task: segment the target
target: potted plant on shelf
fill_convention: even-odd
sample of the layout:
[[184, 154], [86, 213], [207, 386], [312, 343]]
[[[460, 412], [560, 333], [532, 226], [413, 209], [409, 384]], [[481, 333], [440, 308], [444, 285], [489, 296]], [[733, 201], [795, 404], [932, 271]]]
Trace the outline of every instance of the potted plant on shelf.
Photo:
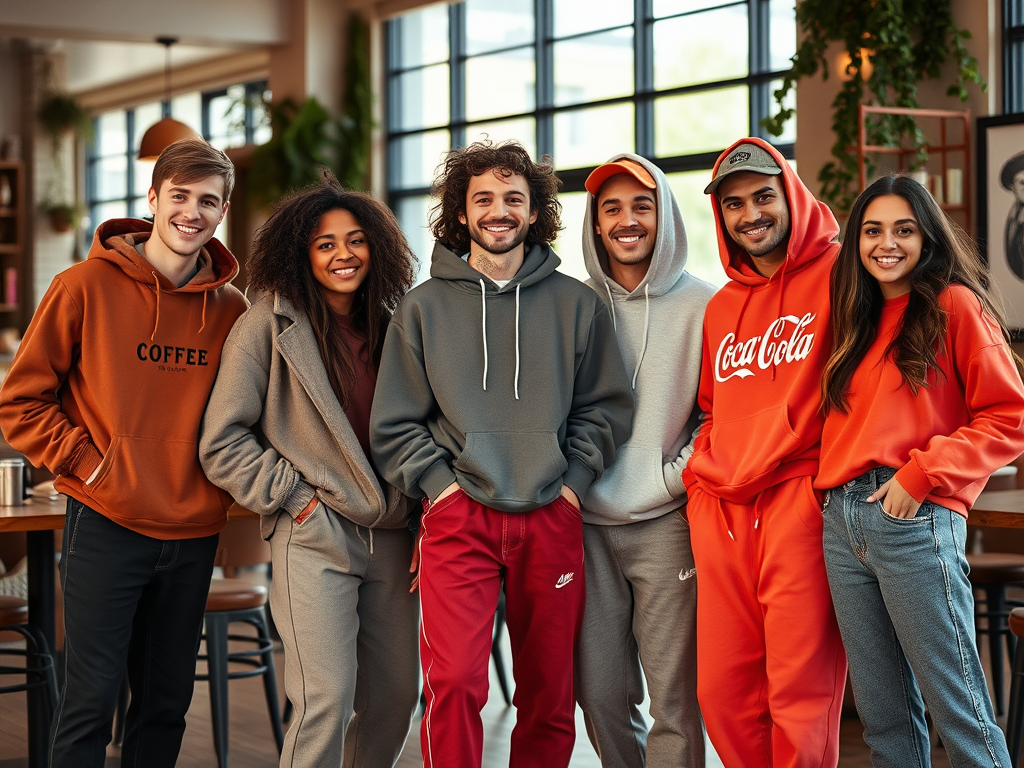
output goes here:
[[[828, 54], [832, 43], [841, 43], [845, 52], [845, 80], [832, 104], [833, 160], [822, 167], [818, 179], [822, 182], [821, 197], [841, 213], [847, 212], [859, 191], [859, 174], [857, 153], [860, 104], [918, 108], [917, 91], [919, 82], [940, 77], [941, 66], [951, 59], [954, 66], [953, 77], [946, 94], [966, 103], [968, 83], [986, 88], [975, 57], [968, 55], [965, 41], [971, 38], [970, 32], [954, 24], [949, 0], [906, 0], [900, 3], [853, 0], [804, 0], [796, 5], [796, 20], [804, 35], [791, 61], [794, 66], [775, 95], [780, 110], [762, 123], [773, 136], [781, 135], [784, 123], [794, 115], [794, 109], [785, 107], [783, 101], [799, 79], [821, 73], [824, 80], [829, 77]], [[926, 138], [912, 117], [889, 115], [868, 124], [868, 144], [918, 150], [918, 165], [926, 159]]]
[[84, 212], [82, 206], [71, 203], [53, 202], [47, 201], [42, 204], [41, 209], [49, 218], [52, 227], [55, 232], [62, 233], [70, 232], [78, 227]]
[[40, 207], [42, 212], [49, 217], [52, 228], [59, 233], [68, 232], [76, 228], [83, 214], [82, 206], [68, 201], [65, 186], [67, 177], [64, 166], [63, 143], [70, 135], [83, 142], [90, 141], [92, 133], [92, 119], [90, 114], [72, 95], [56, 90], [50, 90], [44, 96], [37, 111], [39, 124], [50, 138], [52, 159], [46, 200]]

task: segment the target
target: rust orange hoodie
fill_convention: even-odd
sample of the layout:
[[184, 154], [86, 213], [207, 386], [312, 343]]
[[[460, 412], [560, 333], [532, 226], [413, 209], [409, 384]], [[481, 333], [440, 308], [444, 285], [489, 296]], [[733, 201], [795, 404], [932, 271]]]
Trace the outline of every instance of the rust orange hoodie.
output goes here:
[[721, 259], [730, 280], [711, 300], [705, 313], [702, 370], [698, 401], [705, 417], [683, 479], [688, 488], [697, 483], [707, 493], [737, 503], [747, 503], [764, 489], [791, 478], [816, 474], [823, 420], [819, 412], [821, 375], [829, 353], [829, 275], [839, 247], [834, 241], [840, 229], [829, 207], [815, 199], [779, 152], [769, 144], [756, 138], [743, 138], [722, 154], [719, 163], [740, 142], [756, 143], [770, 153], [783, 171], [781, 176], [792, 222], [786, 259], [770, 280], [756, 271], [749, 256], [725, 232], [719, 197], [712, 195]]
[[[247, 303], [229, 282], [237, 272], [237, 260], [214, 238], [200, 252], [197, 275], [178, 289], [137, 252], [135, 245], [148, 239], [153, 226], [144, 220], [120, 219], [99, 226], [87, 259], [56, 276], [40, 303], [0, 391], [0, 427], [8, 441], [34, 464], [47, 466], [56, 476], [55, 487], [130, 530], [159, 539], [195, 538], [214, 534], [223, 528], [231, 498], [207, 480], [198, 461], [197, 447], [200, 422], [216, 375], [223, 341]], [[98, 466], [101, 471], [89, 486], [84, 482]]]

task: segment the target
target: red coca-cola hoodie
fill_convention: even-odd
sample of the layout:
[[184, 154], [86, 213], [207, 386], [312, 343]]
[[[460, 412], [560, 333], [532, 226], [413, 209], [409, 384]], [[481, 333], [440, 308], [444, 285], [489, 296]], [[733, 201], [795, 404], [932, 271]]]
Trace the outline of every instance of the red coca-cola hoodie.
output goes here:
[[795, 477], [813, 476], [817, 470], [823, 419], [820, 413], [822, 373], [829, 354], [829, 275], [839, 247], [835, 240], [840, 229], [829, 207], [816, 200], [779, 152], [769, 144], [755, 138], [743, 138], [722, 154], [719, 164], [738, 143], [754, 143], [768, 151], [782, 169], [781, 177], [792, 223], [785, 261], [771, 278], [764, 277], [753, 266], [750, 256], [726, 233], [718, 195], [711, 195], [717, 226], [720, 256], [730, 281], [710, 301], [705, 314], [702, 369], [698, 403], [706, 415], [683, 479], [689, 489], [695, 484], [709, 494], [738, 503], [746, 503], [766, 488]]

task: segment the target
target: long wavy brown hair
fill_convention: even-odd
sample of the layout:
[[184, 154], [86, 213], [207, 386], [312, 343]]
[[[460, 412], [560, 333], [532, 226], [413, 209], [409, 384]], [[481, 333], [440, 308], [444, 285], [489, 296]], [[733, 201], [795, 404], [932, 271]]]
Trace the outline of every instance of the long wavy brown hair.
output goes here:
[[452, 149], [438, 169], [434, 184], [437, 201], [431, 209], [430, 226], [435, 239], [457, 253], [466, 253], [470, 247], [470, 237], [467, 225], [458, 220], [466, 212], [466, 198], [471, 178], [487, 172], [494, 172], [506, 178], [514, 174], [522, 175], [527, 182], [530, 196], [530, 212], [537, 211], [537, 220], [529, 226], [526, 241], [527, 247], [537, 244], [549, 244], [555, 240], [562, 227], [560, 218], [561, 208], [557, 195], [561, 182], [555, 174], [551, 157], [545, 154], [539, 162], [534, 162], [522, 145], [514, 141], [507, 141], [495, 144], [489, 140], [482, 140], [465, 147]]
[[950, 220], [921, 184], [906, 176], [886, 176], [872, 183], [857, 199], [851, 211], [840, 253], [832, 269], [830, 290], [833, 349], [826, 366], [822, 383], [823, 411], [827, 414], [833, 409], [847, 414], [850, 382], [856, 369], [876, 337], [884, 300], [878, 283], [861, 264], [859, 242], [865, 208], [876, 198], [889, 195], [900, 196], [909, 204], [923, 236], [923, 246], [919, 261], [911, 274], [911, 290], [900, 328], [884, 353], [899, 369], [904, 384], [915, 394], [942, 375], [937, 358], [948, 327], [947, 313], [939, 303], [939, 295], [952, 283], [963, 285], [976, 295], [984, 310], [998, 322], [1019, 374], [1024, 378], [1024, 362], [1009, 348], [1010, 338], [1002, 312], [992, 292], [989, 275], [972, 240]]
[[250, 287], [257, 291], [274, 292], [285, 297], [309, 318], [332, 387], [343, 408], [348, 404], [347, 391], [355, 373], [355, 364], [344, 341], [336, 331], [332, 312], [311, 270], [309, 246], [322, 216], [333, 209], [344, 209], [353, 215], [364, 231], [371, 254], [370, 271], [355, 296], [351, 315], [354, 328], [366, 336], [372, 367], [378, 369], [387, 324], [399, 301], [414, 283], [418, 270], [418, 260], [408, 244], [392, 211], [365, 193], [344, 189], [333, 175], [324, 168], [321, 182], [293, 193], [279, 203], [266, 223], [257, 231], [247, 263]]

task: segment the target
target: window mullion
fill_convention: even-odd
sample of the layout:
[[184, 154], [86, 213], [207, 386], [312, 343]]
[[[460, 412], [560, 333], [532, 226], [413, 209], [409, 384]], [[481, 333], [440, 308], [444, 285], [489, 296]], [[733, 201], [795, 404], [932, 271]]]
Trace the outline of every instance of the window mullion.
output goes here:
[[[449, 74], [450, 92], [450, 122], [454, 124], [463, 124], [467, 113], [465, 101], [466, 97], [466, 43], [466, 14], [464, 2], [449, 6], [449, 36], [450, 58]], [[466, 142], [465, 127], [452, 128], [451, 135], [452, 146], [464, 146]]]
[[554, 154], [554, 117], [551, 111], [555, 100], [553, 41], [554, 33], [554, 0], [535, 0], [536, 104], [538, 114], [536, 120], [536, 143], [538, 156]]
[[645, 157], [653, 157], [655, 153], [654, 105], [652, 95], [654, 88], [653, 0], [634, 0], [634, 78], [636, 101], [634, 108], [636, 152]]

